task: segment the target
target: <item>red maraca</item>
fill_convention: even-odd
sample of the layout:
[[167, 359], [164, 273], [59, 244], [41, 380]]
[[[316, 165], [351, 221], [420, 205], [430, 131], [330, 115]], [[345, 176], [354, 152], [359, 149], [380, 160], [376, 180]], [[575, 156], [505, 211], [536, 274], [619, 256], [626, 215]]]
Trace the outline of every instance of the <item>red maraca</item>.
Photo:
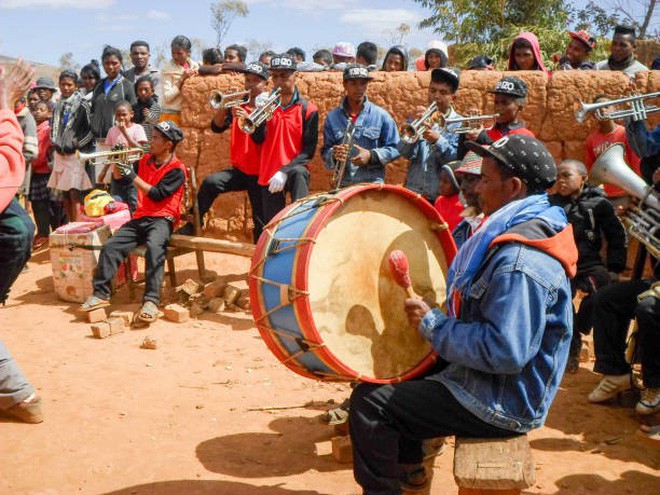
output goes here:
[[409, 262], [406, 254], [400, 250], [395, 250], [390, 253], [388, 260], [390, 270], [397, 284], [404, 288], [409, 298], [421, 299], [421, 297], [416, 294], [413, 289], [409, 271]]

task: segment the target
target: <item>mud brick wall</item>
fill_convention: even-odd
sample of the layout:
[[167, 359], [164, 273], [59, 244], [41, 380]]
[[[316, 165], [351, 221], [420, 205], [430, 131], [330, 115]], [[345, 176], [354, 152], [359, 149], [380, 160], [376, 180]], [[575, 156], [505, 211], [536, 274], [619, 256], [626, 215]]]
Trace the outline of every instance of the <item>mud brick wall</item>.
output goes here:
[[[597, 94], [604, 93], [617, 98], [629, 94], [631, 89], [628, 77], [619, 72], [599, 71], [564, 71], [554, 73], [550, 79], [540, 72], [527, 71], [515, 73], [527, 82], [529, 89], [528, 102], [522, 116], [527, 125], [546, 145], [557, 161], [567, 158], [582, 159], [584, 140], [597, 124], [591, 116], [583, 125], [577, 122], [574, 115], [578, 98], [589, 103]], [[213, 112], [208, 100], [214, 91], [232, 92], [243, 88], [243, 75], [238, 74], [191, 78], [183, 88], [182, 124], [186, 137], [179, 147], [178, 152], [183, 161], [196, 169], [198, 182], [213, 172], [229, 167], [229, 132], [215, 134], [209, 130]], [[398, 124], [403, 123], [413, 108], [427, 103], [426, 89], [430, 79], [429, 72], [409, 72], [405, 73], [375, 73], [368, 92], [370, 100], [388, 110]], [[320, 114], [319, 147], [310, 167], [312, 192], [327, 190], [331, 173], [324, 168], [318, 152], [322, 144], [323, 123], [328, 112], [339, 104], [342, 94], [342, 74], [334, 73], [301, 73], [297, 76], [300, 93], [318, 105]], [[223, 194], [217, 199], [210, 214], [206, 235], [236, 240], [251, 240], [251, 222], [247, 197], [243, 192]], [[476, 108], [481, 114], [493, 113], [492, 96], [488, 92], [505, 73], [499, 72], [463, 71], [461, 85], [455, 99], [455, 107], [460, 114]], [[660, 91], [660, 71], [637, 73], [636, 91], [643, 93]], [[400, 159], [387, 166], [387, 183], [403, 184], [407, 162]], [[650, 117], [650, 125], [660, 124], [660, 112]]]

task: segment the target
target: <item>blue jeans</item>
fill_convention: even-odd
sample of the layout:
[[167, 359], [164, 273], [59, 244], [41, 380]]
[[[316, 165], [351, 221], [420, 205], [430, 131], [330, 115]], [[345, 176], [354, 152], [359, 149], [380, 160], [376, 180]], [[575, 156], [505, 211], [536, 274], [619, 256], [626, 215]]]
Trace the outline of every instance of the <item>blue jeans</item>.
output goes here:
[[27, 380], [17, 364], [12, 357], [4, 343], [0, 339], [0, 410], [6, 410], [26, 399], [36, 391]]
[[32, 244], [35, 232], [35, 226], [31, 219], [14, 197], [7, 207], [0, 215], [0, 304], [4, 304], [11, 286], [17, 278], [30, 257]]
[[137, 205], [137, 187], [130, 181], [116, 180], [112, 177], [110, 188], [110, 194], [113, 196], [118, 196], [124, 202], [128, 204], [131, 215], [134, 213]]

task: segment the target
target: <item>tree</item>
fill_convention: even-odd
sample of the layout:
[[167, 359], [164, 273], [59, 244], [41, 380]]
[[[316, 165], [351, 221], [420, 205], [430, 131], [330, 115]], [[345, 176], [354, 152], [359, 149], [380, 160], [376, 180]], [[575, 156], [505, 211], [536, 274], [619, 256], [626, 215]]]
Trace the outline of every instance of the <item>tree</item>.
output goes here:
[[217, 46], [219, 47], [236, 17], [245, 17], [248, 15], [249, 11], [247, 4], [240, 0], [226, 0], [222, 2], [212, 3], [210, 6], [212, 17], [211, 25], [217, 34]]
[[387, 41], [394, 45], [402, 45], [404, 38], [410, 34], [411, 30], [411, 26], [405, 23], [401, 23], [400, 25], [393, 29], [385, 31], [385, 34], [387, 38]]
[[70, 69], [75, 69], [79, 68], [79, 64], [76, 64], [74, 60], [74, 56], [72, 52], [66, 52], [60, 56], [59, 61], [60, 68], [63, 70]]

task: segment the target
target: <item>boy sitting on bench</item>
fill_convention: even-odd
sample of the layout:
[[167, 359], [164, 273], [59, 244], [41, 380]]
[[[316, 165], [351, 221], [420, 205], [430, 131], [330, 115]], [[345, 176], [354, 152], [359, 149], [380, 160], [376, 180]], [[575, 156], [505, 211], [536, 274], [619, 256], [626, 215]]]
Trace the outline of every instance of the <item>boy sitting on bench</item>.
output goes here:
[[80, 307], [81, 311], [86, 312], [110, 305], [111, 282], [121, 262], [140, 244], [146, 244], [145, 269], [146, 280], [142, 308], [137, 316], [139, 320], [149, 323], [157, 319], [161, 285], [163, 278], [167, 246], [174, 227], [180, 217], [180, 210], [186, 176], [185, 166], [175, 155], [175, 149], [178, 143], [183, 140], [184, 134], [173, 121], [165, 121], [155, 125], [150, 150], [140, 161], [137, 174], [131, 166], [118, 165], [122, 176], [131, 180], [138, 190], [138, 200], [137, 207], [132, 219], [120, 228], [106, 243], [102, 248], [93, 281], [94, 293]]

